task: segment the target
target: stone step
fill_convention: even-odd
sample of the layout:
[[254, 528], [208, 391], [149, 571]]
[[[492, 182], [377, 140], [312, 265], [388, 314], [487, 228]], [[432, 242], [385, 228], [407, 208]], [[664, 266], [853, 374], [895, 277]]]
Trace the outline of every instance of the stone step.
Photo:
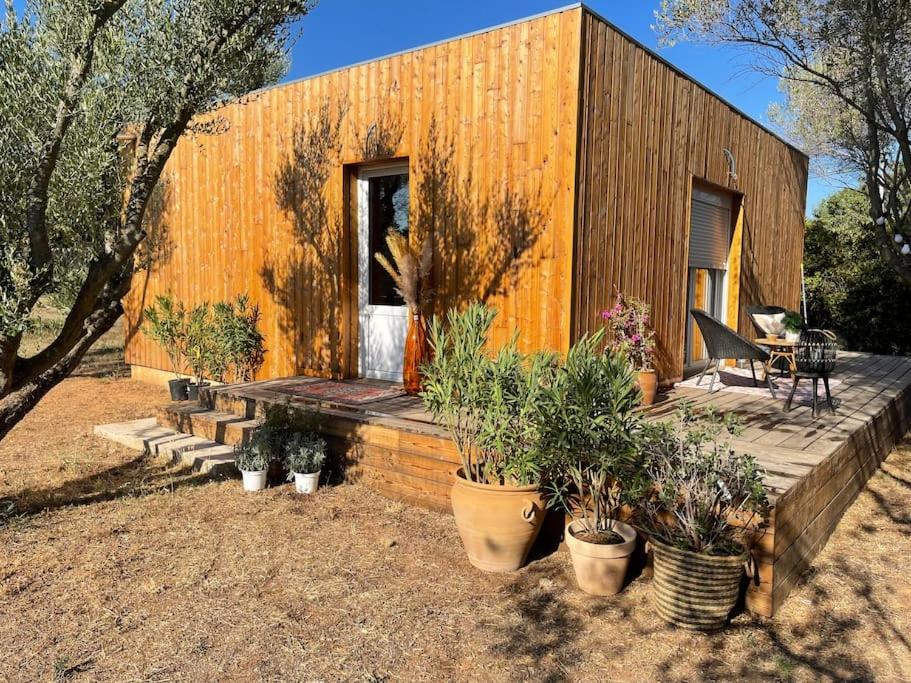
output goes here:
[[216, 410], [211, 410], [195, 404], [172, 403], [160, 407], [157, 411], [158, 422], [160, 426], [230, 446], [247, 441], [259, 424], [258, 420], [248, 419], [234, 413]]
[[129, 448], [147, 453], [166, 457], [173, 463], [189, 467], [194, 471], [215, 476], [231, 476], [237, 473], [234, 463], [233, 447], [197, 436], [185, 434], [158, 424], [157, 418], [151, 417], [126, 422], [98, 425], [94, 429], [94, 434], [121, 444]]

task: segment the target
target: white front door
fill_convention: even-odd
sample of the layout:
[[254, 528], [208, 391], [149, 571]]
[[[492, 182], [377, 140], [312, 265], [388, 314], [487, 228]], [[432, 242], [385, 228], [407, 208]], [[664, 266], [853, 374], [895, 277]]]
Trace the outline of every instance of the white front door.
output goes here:
[[383, 253], [391, 260], [386, 243], [387, 233], [393, 229], [407, 236], [409, 228], [409, 177], [406, 163], [360, 170], [357, 181], [358, 221], [359, 304], [359, 376], [401, 382], [405, 340], [407, 329], [407, 308], [396, 290], [392, 279], [375, 258], [377, 252]]

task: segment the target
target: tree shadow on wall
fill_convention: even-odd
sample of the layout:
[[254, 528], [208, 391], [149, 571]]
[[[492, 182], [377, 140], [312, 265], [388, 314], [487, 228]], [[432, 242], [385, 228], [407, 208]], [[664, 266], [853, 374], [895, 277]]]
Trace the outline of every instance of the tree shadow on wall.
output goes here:
[[[527, 191], [516, 178], [502, 176], [483, 187], [471, 171], [460, 173], [455, 141], [441, 137], [436, 122], [432, 121], [414, 164], [416, 178], [412, 197], [415, 232], [419, 239], [429, 236], [432, 241], [434, 256], [431, 278], [435, 295], [434, 312], [442, 315], [448, 308], [470, 301], [487, 301], [496, 296], [505, 294], [515, 287], [522, 272], [534, 267], [544, 256], [534, 251], [547, 227], [553, 198], [544, 196], [539, 186]], [[472, 156], [472, 151], [460, 150], [461, 154]], [[542, 286], [537, 280], [532, 286]]]
[[[284, 264], [271, 253], [260, 273], [264, 285], [285, 313], [278, 322], [281, 332], [294, 342], [297, 368], [326, 371], [335, 376], [341, 373], [341, 301], [344, 254], [344, 206], [333, 204], [327, 188], [332, 173], [339, 167], [343, 145], [341, 133], [348, 104], [325, 101], [319, 108], [296, 124], [290, 138], [290, 149], [280, 163], [274, 179], [274, 188], [277, 204], [290, 223], [295, 241], [286, 251], [288, 259]], [[305, 320], [298, 320], [298, 311], [307, 310]]]
[[[342, 136], [348, 104], [326, 102], [296, 125], [289, 141], [289, 148], [273, 179], [277, 204], [291, 225], [294, 243], [268, 258], [260, 273], [264, 285], [283, 312], [278, 321], [281, 332], [295, 345], [297, 370], [341, 375], [343, 370], [343, 299], [347, 284], [356, 289], [357, 282], [345, 283], [347, 255], [356, 256], [347, 236], [356, 241], [356, 228], [346, 229], [345, 218], [350, 208], [330, 192], [330, 181], [340, 167], [345, 143]], [[486, 301], [511, 289], [522, 270], [534, 264], [533, 250], [546, 229], [549, 207], [540, 190], [517, 189], [499, 178], [488, 186], [480, 186], [471, 172], [459, 173], [454, 140], [442, 140], [434, 122], [411, 166], [414, 172], [411, 197], [412, 236], [419, 240], [429, 235], [435, 252], [431, 286], [436, 294], [433, 312], [441, 313], [451, 306], [474, 300]], [[360, 133], [352, 127], [351, 137], [363, 162], [395, 157], [405, 128], [392, 114], [384, 113]]]
[[127, 321], [125, 345], [128, 349], [134, 337], [141, 331], [143, 320], [142, 312], [148, 304], [148, 288], [151, 277], [163, 266], [167, 265], [173, 256], [175, 247], [167, 220], [167, 209], [170, 204], [171, 192], [170, 181], [163, 176], [155, 186], [150, 197], [143, 223], [146, 236], [137, 249], [134, 261], [134, 270], [131, 289], [131, 308], [125, 311]]

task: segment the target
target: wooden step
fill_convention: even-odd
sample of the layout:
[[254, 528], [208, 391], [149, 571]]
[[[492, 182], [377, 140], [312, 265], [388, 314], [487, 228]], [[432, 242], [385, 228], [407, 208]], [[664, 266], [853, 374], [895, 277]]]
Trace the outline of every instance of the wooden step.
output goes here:
[[158, 424], [157, 418], [144, 418], [127, 422], [99, 425], [94, 428], [95, 434], [133, 449], [154, 455], [167, 457], [172, 463], [189, 467], [194, 471], [214, 476], [232, 476], [238, 474], [234, 465], [233, 447], [197, 436], [186, 434]]
[[157, 412], [158, 422], [161, 426], [229, 446], [248, 441], [252, 433], [260, 425], [257, 420], [248, 419], [234, 413], [208, 409], [196, 404], [189, 405], [172, 403], [160, 407]]

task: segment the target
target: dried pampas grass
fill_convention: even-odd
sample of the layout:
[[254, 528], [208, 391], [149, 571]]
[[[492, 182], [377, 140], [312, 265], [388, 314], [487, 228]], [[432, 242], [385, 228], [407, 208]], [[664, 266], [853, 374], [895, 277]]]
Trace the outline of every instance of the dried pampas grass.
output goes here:
[[386, 240], [392, 259], [392, 263], [383, 253], [376, 253], [375, 257], [380, 264], [392, 277], [396, 290], [404, 300], [409, 309], [416, 310], [429, 300], [431, 294], [426, 281], [432, 265], [432, 245], [429, 238], [425, 238], [419, 246], [413, 246], [407, 236], [391, 229], [387, 235]]

